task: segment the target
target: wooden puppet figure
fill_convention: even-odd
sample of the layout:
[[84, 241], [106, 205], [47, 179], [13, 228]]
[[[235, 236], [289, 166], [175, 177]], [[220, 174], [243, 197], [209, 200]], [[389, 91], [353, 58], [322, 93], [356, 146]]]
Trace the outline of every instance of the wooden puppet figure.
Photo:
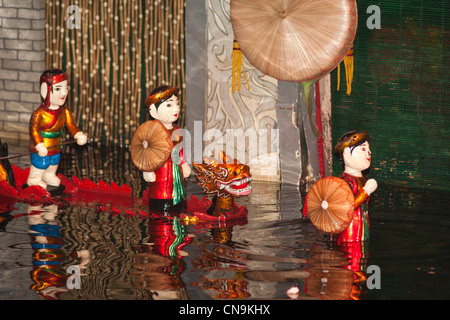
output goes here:
[[352, 131], [345, 134], [339, 139], [335, 148], [337, 156], [344, 162], [344, 171], [340, 177], [348, 183], [355, 196], [355, 205], [353, 218], [349, 226], [341, 233], [337, 237], [338, 244], [353, 242], [358, 242], [368, 240], [369, 236], [369, 220], [367, 206], [370, 194], [376, 190], [377, 186], [377, 182], [373, 179], [367, 179], [363, 172], [369, 168], [371, 163], [371, 152], [369, 146], [369, 133], [361, 131]]
[[186, 200], [184, 179], [190, 176], [191, 169], [188, 163], [186, 163], [182, 146], [182, 141], [181, 128], [173, 123], [178, 119], [180, 112], [180, 108], [178, 96], [179, 88], [172, 86], [162, 86], [153, 90], [150, 95], [146, 100], [146, 105], [152, 118], [161, 122], [171, 135], [174, 146], [171, 155], [162, 167], [157, 170], [143, 173], [144, 180], [149, 182], [149, 200], [150, 208], [157, 211], [183, 211], [186, 205]]
[[74, 122], [74, 118], [71, 112], [65, 105], [68, 93], [68, 79], [67, 74], [58, 69], [52, 69], [44, 72], [40, 78], [40, 90], [42, 101], [41, 106], [33, 112], [30, 121], [30, 138], [31, 166], [27, 184], [29, 186], [39, 185], [45, 189], [49, 186], [60, 187], [60, 180], [56, 173], [60, 162], [61, 140], [65, 126], [80, 146], [87, 143], [87, 136], [78, 128]]
[[212, 204], [207, 213], [214, 216], [226, 215], [233, 212], [234, 208], [234, 198], [248, 195], [252, 192], [251, 181], [250, 167], [230, 157], [222, 151], [219, 151], [219, 161], [205, 157], [202, 164], [193, 162], [194, 169], [200, 184], [206, 194], [214, 194]]

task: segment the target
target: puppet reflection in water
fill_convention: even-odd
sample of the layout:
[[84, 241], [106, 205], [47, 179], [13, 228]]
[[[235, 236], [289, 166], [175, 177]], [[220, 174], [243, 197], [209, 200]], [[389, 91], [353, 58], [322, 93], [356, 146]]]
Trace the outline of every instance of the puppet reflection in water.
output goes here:
[[[215, 299], [240, 299], [252, 296], [251, 295], [248, 287], [249, 283], [245, 278], [244, 273], [248, 268], [245, 263], [249, 259], [246, 254], [235, 249], [232, 240], [232, 227], [225, 227], [221, 228], [211, 228], [211, 238], [202, 239], [202, 243], [199, 247], [202, 254], [195, 258], [192, 263], [196, 270], [204, 270], [209, 276], [200, 276], [200, 281], [192, 283], [192, 286], [200, 287], [208, 292]], [[224, 277], [227, 273], [230, 277]]]
[[172, 220], [150, 220], [148, 225], [149, 239], [149, 243], [141, 245], [138, 249], [138, 253], [134, 257], [134, 261], [133, 266], [135, 270], [131, 273], [134, 279], [135, 285], [148, 291], [154, 300], [170, 300], [187, 299], [186, 288], [180, 277], [185, 268], [183, 257], [188, 254], [182, 248], [191, 242], [191, 238], [186, 232], [186, 227], [177, 217]]
[[[30, 288], [35, 291], [44, 298], [50, 300], [57, 300], [61, 294], [69, 291], [67, 284], [70, 276], [62, 265], [68, 257], [63, 250], [63, 241], [60, 236], [60, 226], [57, 219], [59, 208], [56, 204], [46, 206], [40, 205], [29, 205], [27, 215], [30, 228], [29, 231], [33, 253], [32, 259], [33, 269], [30, 274], [33, 282]], [[80, 258], [80, 264], [77, 265], [82, 271], [90, 261], [90, 253], [86, 250], [80, 250], [70, 254], [74, 258]]]
[[68, 291], [66, 284], [68, 276], [61, 266], [66, 256], [62, 249], [63, 242], [59, 233], [60, 227], [56, 219], [58, 212], [58, 205], [43, 206], [41, 205], [32, 206], [30, 205], [28, 211], [28, 220], [30, 227], [31, 244], [33, 251], [33, 259], [32, 257], [33, 270], [31, 273], [31, 277], [33, 284], [30, 288], [42, 296], [48, 299], [57, 299], [60, 294]]

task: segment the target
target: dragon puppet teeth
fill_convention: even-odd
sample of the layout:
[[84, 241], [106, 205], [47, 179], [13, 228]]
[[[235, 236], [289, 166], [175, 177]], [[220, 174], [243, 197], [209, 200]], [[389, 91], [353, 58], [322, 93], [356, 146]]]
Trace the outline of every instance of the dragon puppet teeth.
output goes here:
[[238, 186], [251, 181], [251, 177], [247, 177], [239, 180], [233, 180], [227, 183], [226, 183], [222, 181], [217, 181], [217, 185], [222, 189], [226, 186], [232, 186], [230, 185]]
[[248, 182], [251, 181], [251, 178], [244, 178], [246, 179], [239, 180], [235, 182], [230, 183], [230, 185], [233, 185], [238, 186]]
[[224, 187], [230, 194], [239, 195], [246, 195], [250, 193], [252, 189], [252, 187], [251, 186], [247, 186], [244, 188], [239, 189], [235, 189], [231, 188], [232, 187], [228, 185]]
[[232, 182], [227, 185], [225, 185], [225, 189], [231, 194], [238, 195], [246, 195], [250, 193], [252, 189], [252, 187], [247, 184], [251, 181], [250, 177], [236, 181]]

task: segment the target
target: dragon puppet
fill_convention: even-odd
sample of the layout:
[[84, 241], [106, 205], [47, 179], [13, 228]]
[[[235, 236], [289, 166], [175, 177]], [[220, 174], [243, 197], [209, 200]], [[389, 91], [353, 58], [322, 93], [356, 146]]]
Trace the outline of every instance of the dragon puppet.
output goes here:
[[246, 196], [251, 193], [252, 188], [249, 184], [251, 181], [250, 167], [247, 165], [242, 164], [226, 155], [224, 151], [220, 151], [219, 156], [219, 161], [205, 157], [202, 164], [197, 163], [193, 163], [199, 186], [203, 188], [204, 192], [210, 194], [214, 194], [212, 204], [207, 213], [214, 216], [227, 215], [227, 212], [232, 212], [234, 204], [234, 197]]

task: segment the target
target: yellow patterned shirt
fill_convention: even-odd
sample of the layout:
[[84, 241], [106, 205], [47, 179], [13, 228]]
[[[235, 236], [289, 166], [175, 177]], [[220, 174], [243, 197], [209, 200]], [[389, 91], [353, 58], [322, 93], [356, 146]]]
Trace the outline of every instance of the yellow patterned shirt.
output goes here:
[[33, 153], [36, 151], [35, 146], [40, 143], [44, 143], [48, 150], [48, 155], [52, 155], [60, 153], [61, 148], [56, 146], [61, 144], [61, 137], [63, 134], [64, 125], [68, 129], [69, 133], [73, 136], [81, 131], [74, 122], [74, 118], [71, 112], [66, 107], [61, 107], [56, 110], [52, 110], [45, 107], [41, 106], [32, 114], [30, 121], [30, 135], [31, 139], [30, 144], [30, 149]]

